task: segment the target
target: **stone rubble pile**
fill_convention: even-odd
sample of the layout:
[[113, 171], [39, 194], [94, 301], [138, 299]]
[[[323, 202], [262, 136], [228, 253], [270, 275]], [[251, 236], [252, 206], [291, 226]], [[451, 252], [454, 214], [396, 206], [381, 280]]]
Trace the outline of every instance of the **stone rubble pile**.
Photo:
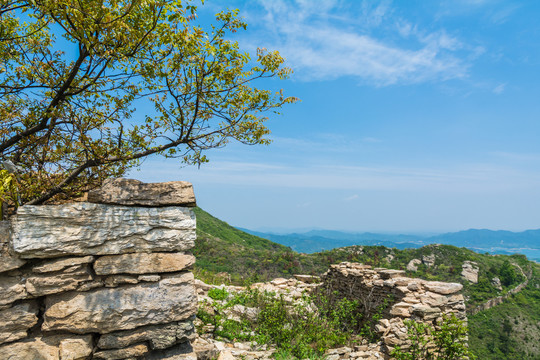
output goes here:
[[[192, 344], [200, 360], [216, 359], [220, 360], [233, 359], [260, 360], [273, 359], [275, 348], [248, 342], [227, 342], [214, 339], [213, 334], [215, 329], [213, 325], [202, 323], [201, 319], [196, 319], [195, 324], [204, 330]], [[266, 283], [252, 283], [251, 288], [282, 295], [285, 301], [292, 303], [303, 295], [312, 292], [322, 285], [320, 277], [307, 275], [296, 275], [290, 279], [278, 278]], [[381, 351], [382, 342], [370, 344], [365, 340], [360, 344], [352, 347], [344, 347], [327, 351], [325, 357], [330, 360], [344, 359], [359, 360], [379, 360], [386, 359]], [[214, 308], [208, 308], [208, 304], [217, 301], [208, 298], [208, 291], [213, 288], [225, 289], [229, 293], [247, 290], [247, 287], [219, 285], [209, 285], [199, 280], [195, 280], [199, 301], [199, 306], [210, 312], [218, 311]], [[235, 305], [230, 309], [226, 309], [224, 313], [229, 319], [238, 321], [242, 318], [250, 318], [255, 319], [258, 313], [258, 309]]]
[[196, 360], [196, 356], [190, 343], [196, 336], [193, 324], [197, 305], [193, 274], [189, 271], [195, 260], [188, 251], [194, 247], [196, 235], [195, 215], [188, 206], [195, 206], [192, 186], [184, 181], [158, 184], [144, 184], [136, 180], [116, 179], [106, 182], [102, 188], [88, 194], [89, 201], [62, 205], [22, 206], [11, 219], [0, 224], [0, 359], [21, 360], [35, 359], [50, 360], [102, 359]]
[[323, 286], [322, 290], [330, 294], [337, 292], [337, 296], [359, 300], [365, 314], [372, 315], [382, 308], [383, 316], [375, 326], [375, 330], [380, 334], [383, 344], [382, 351], [386, 356], [397, 346], [407, 348], [410, 344], [408, 338], [407, 329], [403, 321], [407, 319], [433, 324], [443, 320], [443, 315], [449, 316], [453, 315], [462, 320], [466, 320], [464, 296], [459, 293], [463, 285], [456, 283], [448, 283], [404, 277], [405, 271], [376, 268], [372, 269], [369, 265], [345, 262], [337, 265], [332, 265], [328, 272], [323, 276]]

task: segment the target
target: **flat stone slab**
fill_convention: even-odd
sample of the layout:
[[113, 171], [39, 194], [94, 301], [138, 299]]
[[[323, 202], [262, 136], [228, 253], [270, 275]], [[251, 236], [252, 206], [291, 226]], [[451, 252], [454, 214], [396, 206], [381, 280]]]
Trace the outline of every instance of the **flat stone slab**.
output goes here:
[[463, 287], [463, 285], [458, 283], [450, 283], [434, 281], [425, 281], [423, 284], [424, 287], [429, 290], [435, 293], [446, 295], [456, 293], [460, 291]]
[[185, 251], [194, 247], [196, 223], [195, 216], [191, 209], [183, 207], [171, 207], [153, 208], [117, 206], [87, 203], [75, 203], [62, 205], [34, 206], [25, 205], [19, 208], [16, 216], [12, 217], [13, 241], [13, 250], [23, 258], [45, 258], [59, 256], [82, 255], [107, 255], [140, 252], [172, 252]]
[[32, 296], [36, 297], [74, 290], [78, 288], [78, 286], [94, 279], [88, 267], [89, 266], [85, 264], [65, 268], [62, 272], [53, 275], [49, 274], [40, 274], [27, 277], [25, 285], [27, 292]]
[[42, 360], [65, 360], [88, 359], [92, 352], [92, 336], [60, 335], [56, 336], [39, 337], [9, 344], [0, 347], [0, 353], [2, 359], [17, 360], [27, 360], [31, 359]]
[[119, 274], [123, 273], [134, 274], [140, 274], [172, 272], [177, 272], [190, 267], [195, 263], [195, 256], [181, 253], [134, 253], [129, 254], [105, 256], [98, 258], [94, 264], [94, 271], [99, 275]]
[[87, 202], [110, 204], [133, 206], [150, 206], [154, 207], [167, 206], [185, 206], [192, 207], [196, 206], [196, 202], [192, 184], [184, 181], [179, 181], [156, 183], [145, 183], [133, 179], [118, 178], [105, 180], [101, 188], [87, 192]]
[[191, 340], [196, 336], [194, 327], [190, 320], [183, 322], [158, 325], [154, 325], [137, 328], [132, 330], [120, 331], [102, 335], [99, 340], [97, 346], [101, 349], [106, 349], [123, 348], [136, 343], [149, 342], [152, 349], [165, 349], [178, 343]]
[[32, 271], [35, 273], [44, 273], [60, 271], [66, 268], [75, 266], [77, 265], [90, 263], [95, 260], [93, 256], [87, 256], [85, 257], [76, 257], [60, 259], [57, 259], [43, 263], [40, 265], [32, 267]]
[[186, 273], [171, 275], [155, 283], [140, 283], [136, 285], [113, 288], [101, 288], [82, 293], [76, 292], [48, 296], [45, 302], [46, 308], [42, 327], [43, 331], [63, 330], [81, 334], [95, 332], [104, 334], [120, 330], [127, 330], [147, 325], [168, 323], [184, 320], [196, 313], [197, 300], [195, 291], [193, 273]]

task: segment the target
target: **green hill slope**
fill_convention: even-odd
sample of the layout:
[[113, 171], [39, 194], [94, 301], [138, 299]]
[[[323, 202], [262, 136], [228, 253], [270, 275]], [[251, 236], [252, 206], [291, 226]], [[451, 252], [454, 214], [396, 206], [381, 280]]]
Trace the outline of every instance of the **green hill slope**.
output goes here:
[[[208, 282], [218, 282], [227, 281], [238, 284], [267, 280], [279, 277], [289, 277], [294, 274], [308, 274], [319, 275], [326, 271], [330, 265], [344, 261], [359, 262], [374, 266], [405, 270], [412, 259], [430, 259], [434, 262], [429, 266], [429, 260], [417, 265], [417, 271], [407, 271], [408, 276], [434, 280], [463, 283], [464, 287], [463, 293], [467, 301], [467, 308], [469, 312], [492, 298], [506, 294], [526, 279], [522, 272], [529, 278], [527, 287], [516, 295], [511, 295], [506, 302], [491, 309], [469, 316], [470, 336], [470, 346], [480, 359], [540, 359], [540, 270], [540, 264], [532, 262], [522, 255], [495, 255], [479, 254], [467, 249], [448, 245], [429, 245], [421, 248], [401, 250], [382, 246], [353, 246], [310, 254], [297, 253], [287, 247], [237, 229], [196, 207], [197, 221], [197, 238], [194, 253], [197, 258], [195, 270], [196, 276]], [[462, 266], [465, 261], [475, 262], [478, 269], [478, 283], [471, 283], [462, 277]], [[491, 281], [496, 277], [501, 280], [502, 290], [497, 289]]]

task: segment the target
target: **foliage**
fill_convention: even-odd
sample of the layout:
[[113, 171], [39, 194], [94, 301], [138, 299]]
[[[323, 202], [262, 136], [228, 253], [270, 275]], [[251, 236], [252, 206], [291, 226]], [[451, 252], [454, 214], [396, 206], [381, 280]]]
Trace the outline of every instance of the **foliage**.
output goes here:
[[[288, 301], [281, 295], [253, 290], [248, 290], [242, 292], [231, 294], [223, 301], [214, 301], [210, 304], [206, 303], [200, 306], [198, 316], [205, 324], [211, 324], [215, 326], [214, 336], [226, 338], [232, 340], [238, 339], [277, 346], [279, 356], [285, 358], [289, 355], [301, 359], [308, 358], [312, 359], [321, 357], [325, 350], [349, 343], [354, 337], [354, 329], [360, 320], [358, 313], [353, 312], [359, 304], [344, 298], [331, 308], [324, 307], [330, 303], [319, 296], [315, 298], [306, 295], [292, 303]], [[233, 320], [227, 316], [227, 310], [236, 305], [241, 305], [259, 309], [256, 320], [244, 317], [239, 320]], [[215, 309], [212, 314], [206, 310], [210, 305]]]
[[0, 172], [0, 221], [4, 219], [4, 204], [9, 203], [14, 204], [17, 208], [19, 205], [18, 192], [18, 188], [16, 176], [10, 173], [6, 169], [1, 169]]
[[397, 346], [390, 354], [398, 360], [448, 360], [471, 359], [475, 358], [467, 346], [467, 327], [464, 322], [458, 319], [454, 315], [450, 317], [443, 317], [443, 321], [437, 322], [436, 326], [429, 324], [412, 320], [405, 320], [404, 322], [407, 328], [408, 338], [411, 343], [407, 349], [403, 349]]
[[[247, 144], [268, 144], [264, 113], [275, 111], [296, 99], [251, 86], [254, 80], [266, 78], [287, 78], [291, 71], [283, 65], [283, 59], [278, 53], [258, 49], [255, 59], [240, 50], [237, 42], [229, 40], [237, 31], [246, 29], [246, 23], [237, 17], [237, 11], [225, 11], [216, 15], [216, 23], [206, 30], [197, 24], [196, 7], [189, 2], [174, 0], [0, 0], [0, 155], [21, 167], [21, 196], [24, 203], [42, 203], [52, 198], [76, 196], [83, 190], [99, 185], [103, 179], [121, 175], [146, 157], [155, 154], [178, 159], [185, 164], [200, 164], [206, 162], [205, 150], [223, 146], [232, 139]], [[136, 108], [155, 108], [144, 115], [135, 112]]]

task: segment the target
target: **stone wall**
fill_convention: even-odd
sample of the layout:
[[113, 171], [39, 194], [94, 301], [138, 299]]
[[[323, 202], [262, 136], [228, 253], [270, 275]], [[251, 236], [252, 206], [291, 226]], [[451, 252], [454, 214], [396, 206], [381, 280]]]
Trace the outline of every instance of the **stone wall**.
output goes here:
[[331, 296], [344, 297], [360, 301], [363, 313], [369, 318], [381, 309], [383, 317], [374, 327], [381, 337], [383, 345], [381, 350], [387, 354], [397, 345], [403, 348], [407, 348], [408, 344], [407, 330], [403, 320], [410, 319], [427, 323], [435, 324], [443, 319], [443, 315], [451, 316], [453, 313], [458, 319], [466, 320], [464, 297], [459, 293], [462, 288], [461, 284], [440, 282], [404, 277], [404, 271], [379, 268], [372, 269], [368, 264], [344, 263], [333, 265], [323, 277], [323, 283], [321, 289]]
[[0, 359], [21, 360], [35, 359], [52, 360], [99, 359], [197, 359], [189, 342], [196, 336], [192, 322], [196, 313], [197, 301], [193, 276], [189, 270], [196, 259], [188, 252], [194, 246], [196, 225], [194, 212], [188, 206], [196, 205], [191, 184], [183, 182], [144, 184], [134, 180], [117, 179], [109, 181], [100, 189], [87, 195], [89, 201], [62, 205], [22, 206], [10, 220], [0, 223]]

